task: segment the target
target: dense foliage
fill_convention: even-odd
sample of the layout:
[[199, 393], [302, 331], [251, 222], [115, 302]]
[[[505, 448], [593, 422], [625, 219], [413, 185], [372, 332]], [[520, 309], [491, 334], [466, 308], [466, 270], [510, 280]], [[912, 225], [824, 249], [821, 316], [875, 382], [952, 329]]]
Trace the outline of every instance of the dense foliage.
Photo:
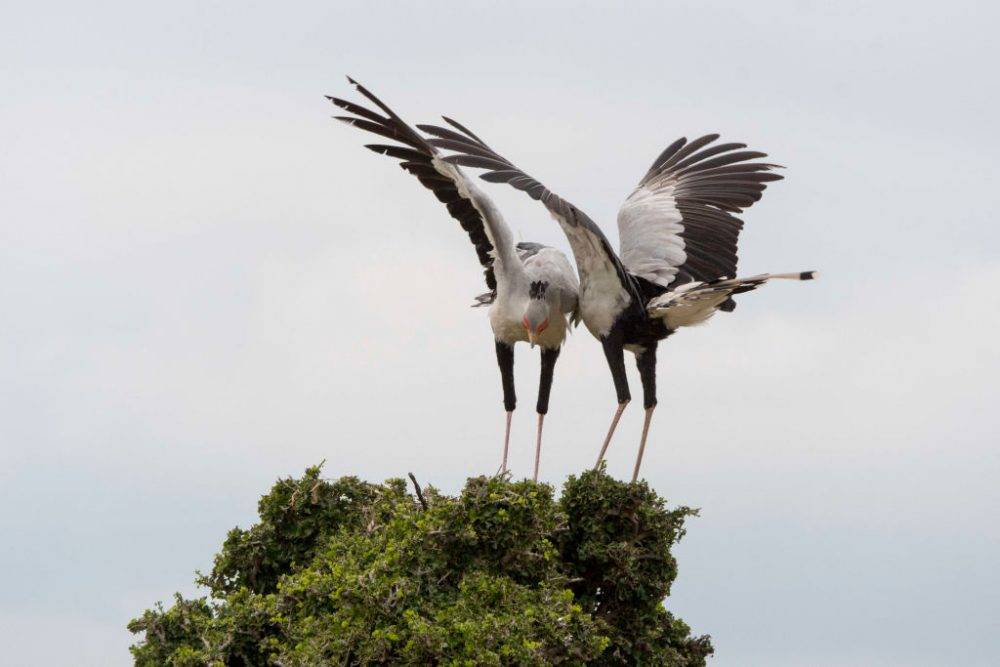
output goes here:
[[688, 627], [662, 607], [677, 570], [670, 548], [683, 534], [683, 522], [693, 511], [685, 507], [670, 510], [645, 483], [625, 484], [593, 470], [568, 480], [558, 501], [549, 485], [485, 477], [471, 478], [458, 498], [428, 488], [420, 500], [409, 494], [403, 479], [374, 485], [349, 477], [327, 482], [314, 466], [300, 479], [282, 479], [259, 501], [260, 522], [246, 530], [231, 530], [210, 573], [197, 579], [212, 595], [189, 601], [177, 595], [170, 609], [159, 605], [129, 623], [129, 630], [144, 636], [132, 649], [136, 666], [448, 664], [459, 665], [623, 664], [702, 666], [712, 649], [707, 637], [691, 637]]

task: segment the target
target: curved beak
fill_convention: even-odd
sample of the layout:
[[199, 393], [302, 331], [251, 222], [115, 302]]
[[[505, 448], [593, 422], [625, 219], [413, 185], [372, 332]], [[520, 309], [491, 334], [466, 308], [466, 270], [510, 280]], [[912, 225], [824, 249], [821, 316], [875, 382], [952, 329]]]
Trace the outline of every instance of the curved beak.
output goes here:
[[537, 336], [534, 332], [529, 329], [528, 332], [528, 336], [530, 347], [533, 349], [537, 341]]

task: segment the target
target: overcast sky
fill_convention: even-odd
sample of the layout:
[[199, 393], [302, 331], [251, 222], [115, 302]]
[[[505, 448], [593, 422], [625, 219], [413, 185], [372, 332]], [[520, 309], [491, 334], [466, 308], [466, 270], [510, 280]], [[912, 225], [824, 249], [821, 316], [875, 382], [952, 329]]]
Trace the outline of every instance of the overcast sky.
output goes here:
[[[820, 269], [820, 282], [776, 284], [742, 298], [736, 312], [672, 337], [660, 350], [660, 402], [643, 467], [650, 484], [672, 501], [703, 508], [677, 552], [681, 572], [668, 606], [716, 644], [715, 666], [995, 665], [1000, 658], [999, 297], [997, 7], [989, 2], [677, 3], [622, 7], [599, 3], [421, 3], [422, 7], [319, 1], [303, 3], [21, 3], [0, 9], [0, 573], [0, 633], [10, 665], [129, 665], [127, 620], [177, 590], [193, 595], [193, 570], [207, 569], [228, 528], [253, 521], [257, 498], [274, 480], [326, 459], [325, 473], [378, 480], [408, 472], [449, 492], [499, 464], [503, 417], [493, 345], [484, 311], [467, 307], [484, 286], [468, 240], [433, 197], [388, 160], [364, 150], [362, 133], [333, 122], [323, 93], [351, 96], [344, 74], [356, 76], [414, 123], [454, 115], [526, 170], [588, 212], [616, 242], [616, 208], [660, 150], [676, 138], [714, 131], [764, 150], [788, 170], [744, 218], [741, 272]], [[600, 347], [582, 327], [568, 340], [557, 373], [541, 469], [553, 484], [592, 463], [616, 402]], [[523, 409], [516, 414], [511, 455], [514, 475], [530, 474], [538, 357], [518, 348], [517, 379]], [[487, 186], [520, 237], [569, 248], [540, 205], [505, 187]], [[628, 478], [638, 441], [642, 410], [631, 407], [609, 452], [610, 473]]]

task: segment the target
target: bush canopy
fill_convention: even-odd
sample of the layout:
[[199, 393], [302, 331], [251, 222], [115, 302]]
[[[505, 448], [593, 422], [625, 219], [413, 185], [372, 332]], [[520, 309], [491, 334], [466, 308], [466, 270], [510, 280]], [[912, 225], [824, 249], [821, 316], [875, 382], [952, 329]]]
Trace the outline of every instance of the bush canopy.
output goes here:
[[692, 667], [703, 665], [712, 651], [708, 636], [692, 637], [688, 626], [666, 610], [663, 604], [677, 571], [671, 548], [684, 534], [684, 520], [697, 512], [687, 507], [671, 509], [644, 483], [622, 483], [597, 470], [568, 478], [558, 500], [549, 485], [498, 477], [472, 477], [456, 498], [429, 488], [416, 498], [401, 478], [374, 485], [349, 476], [325, 481], [316, 465], [298, 479], [280, 479], [259, 502], [259, 522], [248, 529], [233, 528], [228, 535], [210, 573], [196, 578], [211, 594], [191, 601], [177, 594], [169, 609], [160, 604], [130, 622], [127, 629], [143, 636], [131, 649], [136, 666], [289, 666], [398, 664], [499, 665], [662, 665]]

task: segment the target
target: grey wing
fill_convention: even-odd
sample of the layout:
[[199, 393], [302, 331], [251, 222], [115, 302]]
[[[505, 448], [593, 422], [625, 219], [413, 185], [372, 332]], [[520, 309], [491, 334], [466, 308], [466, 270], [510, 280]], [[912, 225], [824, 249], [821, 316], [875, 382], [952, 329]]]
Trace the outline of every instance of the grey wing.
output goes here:
[[450, 215], [457, 220], [470, 237], [484, 271], [487, 286], [493, 293], [497, 288], [497, 277], [509, 272], [521, 273], [522, 267], [515, 254], [513, 236], [492, 201], [456, 166], [441, 160], [437, 150], [372, 93], [352, 79], [347, 79], [365, 97], [379, 108], [384, 115], [347, 100], [329, 97], [330, 101], [353, 115], [336, 117], [336, 119], [403, 145], [381, 144], [370, 144], [366, 147], [376, 152], [401, 160], [400, 167], [412, 174], [446, 206]]
[[753, 161], [765, 157], [765, 153], [743, 150], [747, 145], [739, 143], [711, 144], [720, 136], [714, 133], [689, 142], [682, 137], [661, 153], [642, 180], [621, 207], [618, 217], [622, 262], [630, 272], [665, 288], [693, 280], [707, 282], [737, 275], [737, 239], [744, 223], [735, 215], [759, 200], [768, 183], [783, 177], [770, 171], [779, 165]]
[[609, 291], [618, 290], [625, 302], [640, 303], [638, 288], [599, 227], [586, 214], [569, 202], [554, 194], [543, 185], [494, 151], [469, 130], [454, 120], [443, 118], [455, 130], [429, 125], [418, 125], [420, 129], [436, 137], [429, 142], [436, 147], [458, 152], [444, 159], [452, 164], [487, 170], [480, 177], [489, 182], [504, 182], [542, 202], [560, 225], [570, 243], [581, 279], [602, 285]]

